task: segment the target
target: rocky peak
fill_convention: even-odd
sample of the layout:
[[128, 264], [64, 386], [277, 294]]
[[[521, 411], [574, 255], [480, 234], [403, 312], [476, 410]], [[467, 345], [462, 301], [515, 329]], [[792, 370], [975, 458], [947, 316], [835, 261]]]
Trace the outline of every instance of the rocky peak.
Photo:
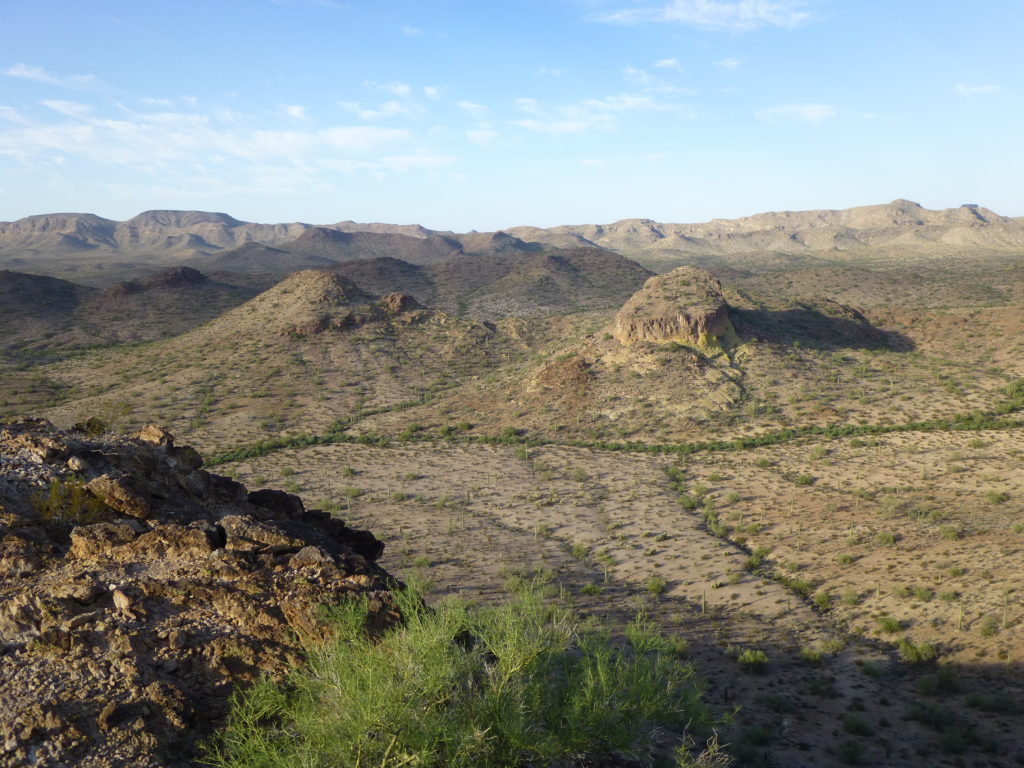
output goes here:
[[238, 482], [204, 471], [198, 452], [176, 444], [167, 431], [150, 425], [132, 437], [109, 436], [95, 420], [64, 432], [39, 419], [0, 424], [0, 743], [1, 768], [28, 765], [191, 765], [196, 739], [207, 736], [225, 714], [231, 690], [264, 674], [279, 675], [301, 660], [305, 644], [324, 636], [320, 608], [362, 594], [369, 596], [374, 621], [385, 623], [397, 619], [389, 592], [390, 578], [375, 562], [384, 547], [376, 538], [318, 510], [307, 510], [299, 497], [271, 489], [250, 492]]
[[640, 290], [629, 299], [616, 316], [613, 334], [620, 343], [627, 347], [639, 342], [662, 344], [674, 342], [706, 350], [719, 349], [735, 337], [719, 281], [706, 271], [695, 267], [685, 266], [648, 279]]

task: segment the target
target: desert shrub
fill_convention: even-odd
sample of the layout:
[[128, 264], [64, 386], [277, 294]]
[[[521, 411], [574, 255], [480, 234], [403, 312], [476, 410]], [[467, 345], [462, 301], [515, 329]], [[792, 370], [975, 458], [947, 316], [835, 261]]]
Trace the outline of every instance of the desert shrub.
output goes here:
[[645, 587], [648, 592], [654, 595], [660, 595], [665, 591], [667, 584], [663, 578], [655, 575], [648, 578], [645, 583]]
[[938, 655], [937, 649], [932, 644], [925, 642], [916, 644], [908, 638], [903, 638], [898, 645], [898, 649], [901, 656], [906, 662], [916, 665], [920, 665], [928, 663], [935, 660]]
[[871, 735], [872, 730], [868, 724], [862, 716], [856, 713], [849, 713], [843, 717], [843, 727], [845, 731], [853, 735], [865, 737]]
[[832, 607], [832, 596], [827, 592], [822, 591], [817, 593], [813, 597], [813, 603], [820, 611], [824, 612], [829, 611]]
[[966, 700], [968, 706], [983, 711], [1010, 714], [1015, 714], [1024, 711], [1024, 706], [1011, 694], [1005, 691], [996, 691], [989, 693], [974, 693], [969, 695]]
[[888, 634], [894, 634], [902, 631], [903, 627], [901, 622], [897, 618], [885, 616], [877, 619], [877, 623], [881, 632]]
[[586, 558], [589, 552], [589, 547], [581, 543], [573, 543], [570, 548], [570, 554], [574, 559], [582, 561]]
[[991, 637], [998, 633], [999, 629], [999, 620], [994, 616], [986, 616], [981, 625], [980, 630], [980, 634], [984, 637]]
[[766, 654], [763, 650], [757, 649], [745, 649], [738, 654], [736, 659], [741, 668], [745, 671], [756, 674], [762, 672], [767, 663], [768, 659]]
[[916, 687], [919, 693], [932, 696], [942, 694], [954, 693], [959, 690], [960, 684], [952, 667], [948, 665], [940, 665], [935, 673], [921, 676], [917, 681]]
[[1009, 500], [1010, 497], [1008, 493], [1004, 492], [990, 491], [985, 494], [986, 500], [993, 504], [1001, 504]]
[[103, 502], [91, 494], [80, 479], [74, 477], [64, 480], [58, 479], [50, 482], [46, 489], [35, 492], [30, 497], [30, 504], [44, 525], [58, 524], [86, 524], [98, 522], [102, 517], [102, 513], [106, 508]]
[[681, 737], [689, 730], [704, 738], [712, 722], [692, 667], [656, 650], [660, 645], [647, 627], [638, 626], [630, 650], [616, 650], [603, 632], [583, 630], [568, 612], [545, 605], [534, 592], [503, 606], [473, 609], [453, 600], [428, 610], [414, 593], [397, 594], [406, 623], [373, 639], [364, 631], [368, 613], [366, 600], [354, 599], [333, 611], [334, 641], [310, 655], [308, 668], [294, 672], [284, 685], [267, 679], [234, 697], [227, 727], [207, 746], [207, 761], [214, 765], [247, 768], [299, 765], [315, 768], [334, 766], [434, 766], [500, 768], [528, 765], [609, 764], [617, 753], [645, 754], [669, 732]]

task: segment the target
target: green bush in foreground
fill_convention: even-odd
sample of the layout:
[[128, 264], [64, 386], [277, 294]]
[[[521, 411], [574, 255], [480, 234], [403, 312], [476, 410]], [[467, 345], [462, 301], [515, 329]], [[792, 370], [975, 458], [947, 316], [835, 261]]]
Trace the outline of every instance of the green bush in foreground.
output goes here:
[[285, 684], [264, 681], [234, 698], [227, 728], [206, 748], [209, 764], [234, 768], [276, 768], [280, 766], [378, 768], [407, 766], [459, 768], [592, 765], [611, 760], [617, 765], [724, 765], [716, 754], [695, 754], [682, 745], [688, 737], [708, 735], [713, 720], [701, 700], [701, 685], [691, 667], [662, 652], [657, 633], [641, 622], [630, 633], [630, 647], [619, 651], [602, 632], [582, 630], [569, 612], [548, 606], [532, 591], [501, 607], [473, 608], [452, 600], [427, 609], [415, 592], [397, 593], [406, 623], [375, 640], [365, 635], [366, 603], [355, 599], [331, 613], [337, 635], [331, 644], [311, 654], [308, 667], [294, 672]]

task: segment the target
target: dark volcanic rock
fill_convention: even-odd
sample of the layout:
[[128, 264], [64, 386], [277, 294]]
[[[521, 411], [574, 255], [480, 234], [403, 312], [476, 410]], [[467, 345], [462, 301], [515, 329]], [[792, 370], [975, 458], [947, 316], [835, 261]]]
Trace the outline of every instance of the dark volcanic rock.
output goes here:
[[320, 607], [363, 593], [370, 598], [374, 627], [398, 619], [388, 588], [392, 580], [375, 562], [384, 547], [370, 532], [353, 530], [323, 512], [305, 509], [299, 497], [270, 489], [249, 494], [238, 482], [200, 470], [201, 458], [189, 447], [176, 447], [169, 433], [151, 425], [131, 438], [61, 431], [40, 420], [0, 424], [0, 743], [0, 766], [189, 766], [197, 744], [224, 717], [231, 689], [265, 674], [280, 676], [301, 659], [304, 645], [324, 638]]

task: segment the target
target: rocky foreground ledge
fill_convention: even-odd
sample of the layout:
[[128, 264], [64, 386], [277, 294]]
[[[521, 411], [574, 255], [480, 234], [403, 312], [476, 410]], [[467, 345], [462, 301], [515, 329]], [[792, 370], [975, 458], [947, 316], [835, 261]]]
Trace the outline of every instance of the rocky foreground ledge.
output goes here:
[[169, 433], [151, 425], [130, 438], [98, 434], [94, 423], [64, 432], [39, 419], [0, 424], [0, 766], [185, 766], [195, 757], [197, 745], [224, 717], [232, 688], [264, 674], [281, 675], [300, 659], [304, 645], [323, 636], [322, 607], [359, 593], [370, 596], [371, 618], [385, 624], [397, 618], [388, 588], [392, 579], [375, 562], [384, 547], [371, 533], [352, 529], [318, 510], [306, 510], [299, 497], [274, 490], [247, 491], [239, 482], [201, 470], [202, 458], [190, 447], [176, 447]]

